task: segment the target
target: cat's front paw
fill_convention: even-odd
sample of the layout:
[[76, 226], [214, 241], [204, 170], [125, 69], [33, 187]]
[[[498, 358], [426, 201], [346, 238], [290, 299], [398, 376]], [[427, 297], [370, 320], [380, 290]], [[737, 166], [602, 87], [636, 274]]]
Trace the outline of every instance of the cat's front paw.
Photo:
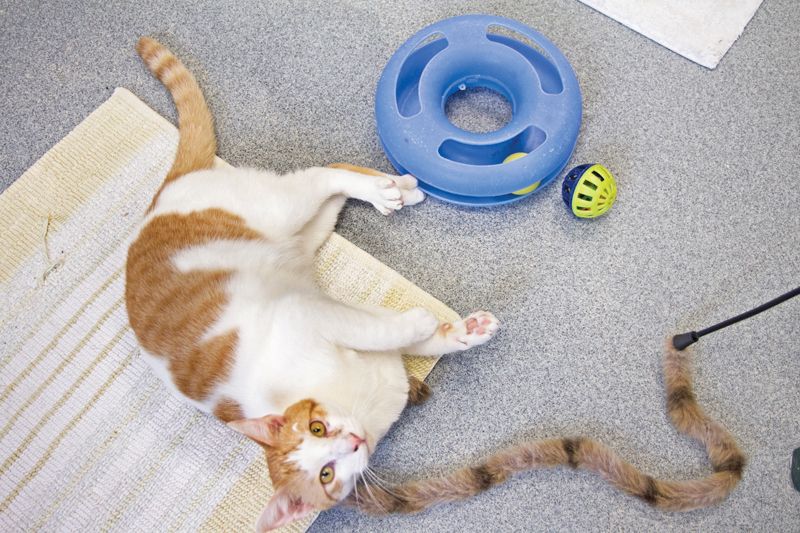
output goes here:
[[486, 343], [495, 335], [499, 328], [499, 322], [493, 314], [485, 311], [478, 311], [471, 314], [464, 319], [456, 322], [442, 324], [439, 328], [437, 334], [441, 335], [458, 350], [463, 350]]
[[408, 328], [409, 338], [409, 344], [424, 340], [430, 338], [439, 326], [439, 320], [429, 311], [422, 308], [413, 308], [401, 314], [399, 318], [403, 322], [402, 327]]

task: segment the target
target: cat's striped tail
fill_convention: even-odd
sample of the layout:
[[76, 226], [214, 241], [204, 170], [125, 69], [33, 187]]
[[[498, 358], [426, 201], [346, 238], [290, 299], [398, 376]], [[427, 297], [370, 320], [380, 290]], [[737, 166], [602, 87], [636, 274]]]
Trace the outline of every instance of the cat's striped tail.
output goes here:
[[686, 511], [713, 505], [725, 499], [737, 485], [741, 478], [745, 464], [745, 458], [731, 434], [721, 425], [708, 417], [697, 403], [692, 387], [690, 364], [687, 352], [676, 351], [669, 343], [664, 361], [667, 409], [674, 425], [679, 431], [696, 439], [705, 446], [713, 471], [710, 475], [697, 479], [678, 481], [656, 479], [640, 471], [603, 444], [584, 437], [553, 439], [530, 442], [500, 452], [476, 466], [463, 468], [445, 477], [410, 482], [386, 489], [375, 485], [358, 491], [358, 500], [351, 494], [348, 502], [371, 514], [414, 513], [437, 504], [465, 499], [503, 482], [515, 473], [531, 469], [564, 465], [594, 471], [621, 490], [639, 498], [657, 508], [669, 511]]
[[[177, 109], [179, 125], [179, 142], [174, 162], [161, 188], [168, 183], [188, 173], [212, 167], [216, 151], [216, 140], [212, 117], [200, 88], [195, 78], [173, 53], [152, 38], [143, 37], [137, 43], [136, 50], [150, 70], [170, 92]], [[153, 200], [154, 205], [161, 190], [160, 188]]]

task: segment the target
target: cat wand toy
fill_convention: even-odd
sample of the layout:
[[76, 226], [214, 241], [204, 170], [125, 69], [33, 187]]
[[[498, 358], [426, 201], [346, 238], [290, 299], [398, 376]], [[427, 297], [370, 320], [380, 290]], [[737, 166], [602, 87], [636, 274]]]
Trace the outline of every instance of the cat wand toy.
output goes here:
[[748, 311], [719, 323], [699, 331], [692, 331], [676, 335], [672, 339], [672, 344], [677, 350], [681, 351], [698, 341], [702, 337], [709, 334], [751, 317], [779, 304], [800, 294], [800, 286], [768, 302]]
[[[696, 342], [702, 337], [706, 335], [758, 314], [800, 294], [800, 287], [798, 287], [770, 301], [744, 313], [699, 331], [700, 332], [693, 331], [675, 335], [672, 340], [672, 344], [677, 350], [681, 351], [692, 344]], [[792, 455], [790, 470], [790, 475], [794, 486], [796, 490], [800, 491], [800, 448], [796, 448]]]

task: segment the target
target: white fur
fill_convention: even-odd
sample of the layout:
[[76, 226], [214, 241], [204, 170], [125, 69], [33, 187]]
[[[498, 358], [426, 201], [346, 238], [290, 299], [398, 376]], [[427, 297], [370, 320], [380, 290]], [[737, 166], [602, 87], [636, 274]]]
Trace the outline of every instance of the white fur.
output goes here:
[[[236, 329], [240, 338], [231, 373], [204, 402], [190, 402], [209, 412], [223, 396], [239, 402], [247, 418], [283, 413], [288, 406], [307, 397], [319, 402], [330, 414], [328, 422], [366, 439], [368, 447], [353, 453], [342, 448], [342, 440], [320, 439], [301, 445], [292, 458], [304, 469], [314, 474], [334, 457], [339, 475], [354, 477], [366, 466], [367, 457], [399, 416], [407, 401], [408, 381], [400, 353], [413, 345], [413, 352], [436, 356], [484, 342], [496, 331], [496, 321], [480, 335], [469, 335], [459, 322], [447, 338], [433, 335], [439, 323], [430, 312], [418, 308], [402, 313], [381, 309], [352, 307], [333, 300], [321, 293], [312, 280], [312, 254], [329, 236], [345, 198], [354, 197], [371, 203], [383, 214], [420, 201], [425, 197], [416, 187], [416, 180], [410, 177], [369, 176], [338, 169], [314, 168], [284, 176], [253, 170], [207, 170], [187, 175], [165, 187], [146, 222], [164, 213], [186, 213], [212, 208], [224, 209], [243, 218], [247, 225], [265, 236], [264, 242], [222, 240], [182, 250], [171, 259], [179, 271], [223, 269], [233, 272], [227, 288], [230, 303], [207, 334], [207, 338]], [[162, 357], [146, 356], [158, 375], [178, 394]]]

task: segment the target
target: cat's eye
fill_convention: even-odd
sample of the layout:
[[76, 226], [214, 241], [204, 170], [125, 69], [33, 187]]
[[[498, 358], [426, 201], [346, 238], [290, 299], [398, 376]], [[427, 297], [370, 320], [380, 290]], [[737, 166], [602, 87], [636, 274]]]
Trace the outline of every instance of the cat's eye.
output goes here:
[[311, 421], [309, 428], [312, 434], [317, 437], [325, 437], [327, 432], [326, 426], [323, 422], [319, 421]]
[[323, 467], [320, 473], [319, 478], [322, 484], [329, 484], [334, 480], [335, 476], [335, 472], [332, 466], [328, 465]]

